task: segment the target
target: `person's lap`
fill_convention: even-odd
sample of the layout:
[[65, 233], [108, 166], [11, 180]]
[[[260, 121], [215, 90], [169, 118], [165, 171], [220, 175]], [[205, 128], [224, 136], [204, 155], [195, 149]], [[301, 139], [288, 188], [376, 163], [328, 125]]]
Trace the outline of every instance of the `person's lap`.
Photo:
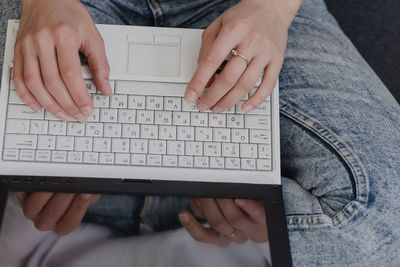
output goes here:
[[[377, 263], [381, 266], [400, 262], [399, 256], [400, 225], [396, 219], [400, 214], [400, 203], [396, 202], [396, 193], [400, 188], [395, 182], [400, 176], [399, 150], [400, 118], [400, 108], [388, 91], [345, 36], [327, 11], [322, 0], [305, 0], [289, 31], [289, 37], [285, 60], [280, 76], [282, 175], [291, 178], [282, 180], [286, 213], [294, 263], [300, 265], [361, 265]], [[148, 1], [153, 4], [150, 9], [142, 1], [82, 1], [91, 3], [88, 8], [96, 23], [130, 24], [204, 28], [235, 1], [178, 1]], [[169, 224], [177, 216], [179, 200], [163, 206], [169, 210], [167, 215]], [[17, 8], [14, 3], [2, 11], [3, 18], [17, 18]], [[155, 198], [152, 203], [159, 203], [148, 210], [157, 211], [165, 199]], [[5, 22], [1, 21], [1, 32], [3, 35]], [[128, 13], [134, 8], [134, 16]], [[167, 220], [155, 220], [158, 224]], [[125, 214], [132, 213], [131, 207]], [[142, 3], [137, 7], [134, 2]], [[3, 39], [0, 47], [4, 47]]]

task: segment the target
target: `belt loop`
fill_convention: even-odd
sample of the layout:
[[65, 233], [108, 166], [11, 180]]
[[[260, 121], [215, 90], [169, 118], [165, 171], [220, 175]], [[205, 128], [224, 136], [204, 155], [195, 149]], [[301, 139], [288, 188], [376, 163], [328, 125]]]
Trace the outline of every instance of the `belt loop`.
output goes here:
[[164, 15], [160, 6], [157, 0], [147, 0], [147, 3], [153, 14], [154, 22], [155, 26], [162, 26], [164, 23]]

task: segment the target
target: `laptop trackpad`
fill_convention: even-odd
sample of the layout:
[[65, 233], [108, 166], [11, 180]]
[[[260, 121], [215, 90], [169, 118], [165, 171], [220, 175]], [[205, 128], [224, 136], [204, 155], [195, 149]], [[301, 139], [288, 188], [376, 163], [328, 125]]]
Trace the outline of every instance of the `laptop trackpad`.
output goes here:
[[142, 76], [150, 76], [171, 77], [175, 77], [180, 76], [180, 46], [172, 44], [152, 44], [134, 43], [130, 43], [129, 46], [128, 71], [128, 74]]

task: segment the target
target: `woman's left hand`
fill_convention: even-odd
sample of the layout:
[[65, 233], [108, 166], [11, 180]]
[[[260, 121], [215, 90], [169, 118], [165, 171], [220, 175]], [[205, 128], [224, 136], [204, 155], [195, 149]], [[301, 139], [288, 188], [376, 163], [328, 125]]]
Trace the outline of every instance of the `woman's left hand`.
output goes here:
[[[263, 79], [255, 94], [245, 101], [241, 108], [244, 112], [248, 112], [261, 104], [272, 91], [279, 76], [283, 61], [287, 40], [288, 28], [294, 17], [300, 4], [301, 0], [242, 0], [241, 2], [226, 11], [218, 18], [203, 32], [202, 43], [198, 60], [198, 66], [185, 92], [185, 101], [192, 103], [197, 102], [198, 109], [202, 111], [210, 109], [214, 112], [221, 112], [242, 100], [251, 90], [264, 70]], [[232, 48], [245, 57], [237, 56], [232, 56], [222, 71], [214, 81], [213, 79], [216, 71], [227, 56], [231, 53]], [[206, 86], [211, 83], [206, 92], [201, 96]]]
[[[257, 242], [264, 242], [268, 240], [267, 227], [263, 202], [259, 201], [238, 199], [221, 199], [197, 198], [191, 200], [191, 207], [193, 214], [188, 211], [182, 211], [179, 216], [181, 222], [185, 228], [194, 239], [201, 242], [214, 244], [220, 246], [225, 246], [232, 242], [239, 243], [243, 243], [250, 239]], [[205, 227], [195, 218], [206, 219], [211, 228]]]

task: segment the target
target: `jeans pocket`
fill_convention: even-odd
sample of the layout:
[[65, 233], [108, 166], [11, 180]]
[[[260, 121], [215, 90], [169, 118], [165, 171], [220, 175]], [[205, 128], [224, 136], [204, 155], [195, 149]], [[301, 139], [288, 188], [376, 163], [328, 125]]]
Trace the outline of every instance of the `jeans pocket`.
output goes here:
[[329, 129], [329, 125], [323, 125], [315, 119], [304, 114], [292, 106], [281, 101], [280, 105], [281, 119], [282, 149], [282, 159], [283, 175], [286, 175], [292, 179], [282, 179], [288, 228], [305, 229], [315, 226], [338, 226], [345, 223], [357, 214], [361, 207], [367, 205], [369, 193], [369, 181], [363, 166], [355, 153], [351, 150], [351, 144], [346, 143], [344, 139], [337, 136]]

